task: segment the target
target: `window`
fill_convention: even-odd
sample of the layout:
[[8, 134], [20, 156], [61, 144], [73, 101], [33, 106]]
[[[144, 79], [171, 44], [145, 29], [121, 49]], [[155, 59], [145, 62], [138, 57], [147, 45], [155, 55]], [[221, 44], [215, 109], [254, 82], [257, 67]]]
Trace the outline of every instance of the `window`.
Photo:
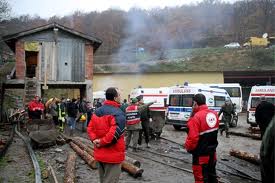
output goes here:
[[271, 103], [275, 105], [275, 98], [266, 98], [266, 101]]
[[[256, 108], [259, 103], [261, 102], [260, 97], [252, 97], [251, 102], [251, 108]], [[268, 102], [273, 103], [275, 106], [275, 98], [266, 98], [265, 100]]]
[[251, 102], [251, 108], [256, 108], [257, 106], [260, 102], [260, 98], [258, 97], [252, 97]]
[[179, 106], [180, 104], [180, 95], [170, 95], [169, 102], [170, 100], [169, 105], [172, 106]]
[[169, 105], [172, 106], [179, 106], [188, 107], [192, 107], [193, 101], [193, 99], [194, 95], [170, 95], [169, 102], [170, 100]]
[[240, 88], [238, 87], [218, 87], [224, 89], [225, 89], [228, 93], [230, 97], [241, 97], [241, 95]]
[[182, 95], [181, 98], [181, 106], [188, 107], [192, 107], [193, 103], [193, 99], [194, 95]]
[[221, 96], [214, 96], [215, 105], [213, 106], [218, 107], [222, 107], [220, 106], [224, 105], [225, 101], [225, 97]]

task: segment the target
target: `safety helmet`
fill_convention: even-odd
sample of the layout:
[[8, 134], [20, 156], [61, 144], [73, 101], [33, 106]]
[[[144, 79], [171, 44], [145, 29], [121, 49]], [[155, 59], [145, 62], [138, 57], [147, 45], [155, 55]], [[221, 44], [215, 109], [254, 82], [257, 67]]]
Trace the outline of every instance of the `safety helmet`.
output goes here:
[[81, 115], [80, 120], [81, 121], [86, 121], [86, 119], [85, 115]]

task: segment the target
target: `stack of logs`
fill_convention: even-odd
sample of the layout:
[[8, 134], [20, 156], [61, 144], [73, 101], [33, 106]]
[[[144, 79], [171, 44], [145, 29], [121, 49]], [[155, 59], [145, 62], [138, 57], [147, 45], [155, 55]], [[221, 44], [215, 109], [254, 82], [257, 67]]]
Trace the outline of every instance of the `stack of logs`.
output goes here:
[[[88, 146], [84, 144], [80, 141], [76, 139], [72, 138], [69, 143], [71, 147], [92, 169], [97, 169], [97, 165], [95, 160], [93, 157], [93, 148]], [[131, 175], [136, 178], [142, 176], [143, 171], [144, 170], [140, 168], [140, 162], [131, 158], [126, 156], [126, 158], [124, 162], [122, 162], [122, 170], [126, 171], [127, 172]], [[64, 183], [74, 183], [75, 181], [75, 166], [76, 154], [74, 153], [69, 153], [68, 156], [65, 169]]]

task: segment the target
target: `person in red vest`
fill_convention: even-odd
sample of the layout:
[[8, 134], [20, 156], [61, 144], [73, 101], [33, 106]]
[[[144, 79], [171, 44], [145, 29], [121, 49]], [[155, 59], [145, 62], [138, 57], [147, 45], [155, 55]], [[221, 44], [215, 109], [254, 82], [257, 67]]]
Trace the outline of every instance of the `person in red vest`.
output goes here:
[[94, 113], [90, 122], [87, 129], [87, 132], [94, 145], [94, 158], [98, 163], [99, 177], [101, 183], [110, 183], [108, 182], [116, 183], [119, 181], [119, 177], [121, 172], [121, 164], [125, 158], [125, 148], [124, 133], [125, 125], [126, 121], [124, 112], [120, 108], [120, 94], [117, 88], [110, 87], [105, 91], [106, 99], [102, 106], [97, 109]]
[[44, 110], [44, 106], [42, 102], [40, 100], [39, 96], [35, 96], [33, 100], [29, 102], [28, 107], [28, 114], [30, 119], [41, 119], [41, 115], [42, 115]]
[[218, 182], [216, 174], [216, 148], [218, 144], [217, 137], [219, 126], [218, 114], [214, 111], [207, 108], [205, 95], [201, 94], [196, 94], [194, 97], [192, 114], [187, 124], [188, 130], [188, 135], [186, 139], [184, 147], [188, 152], [192, 154], [193, 158], [192, 167], [195, 180], [195, 183], [216, 183]]
[[[137, 147], [139, 135], [140, 130], [142, 130], [141, 120], [140, 118], [140, 114], [138, 106], [138, 99], [136, 98], [132, 98], [131, 100], [131, 104], [126, 109], [126, 128], [127, 132], [126, 143], [126, 149], [128, 149], [130, 143], [132, 138], [133, 148], [133, 152], [137, 152]], [[132, 135], [133, 136], [133, 140], [132, 137]]]

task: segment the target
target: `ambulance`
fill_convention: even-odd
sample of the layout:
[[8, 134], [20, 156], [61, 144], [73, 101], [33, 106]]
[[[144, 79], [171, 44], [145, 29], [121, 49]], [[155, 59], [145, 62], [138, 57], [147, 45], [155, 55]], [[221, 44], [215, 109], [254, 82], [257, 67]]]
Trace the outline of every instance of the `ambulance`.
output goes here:
[[257, 126], [255, 118], [255, 113], [257, 105], [261, 102], [260, 98], [265, 96], [265, 100], [275, 105], [275, 86], [253, 86], [250, 93], [247, 106], [247, 123], [251, 125], [252, 126]]
[[161, 87], [159, 88], [137, 88], [132, 90], [129, 97], [132, 98], [143, 97], [143, 100], [145, 104], [151, 102], [156, 101], [154, 104], [149, 107], [151, 120], [150, 125], [150, 129], [152, 136], [153, 134], [159, 137], [162, 132], [162, 128], [164, 127], [165, 123], [166, 105], [169, 88], [167, 87]]
[[167, 100], [168, 106], [166, 120], [167, 125], [168, 124], [172, 124], [176, 130], [178, 130], [182, 128], [187, 126], [187, 121], [189, 120], [192, 110], [193, 102], [193, 96], [199, 93], [204, 94], [206, 98], [206, 105], [211, 109], [217, 112], [219, 112], [221, 108], [222, 105], [224, 105], [226, 98], [230, 99], [230, 97], [226, 90], [218, 88], [212, 88], [208, 86], [202, 84], [200, 85], [198, 84], [196, 85], [181, 86], [171, 87], [168, 94], [168, 102]]
[[232, 103], [236, 105], [236, 112], [238, 113], [242, 112], [242, 89], [239, 83], [222, 83], [220, 84], [205, 84], [208, 86], [212, 88], [218, 88], [225, 89], [228, 93], [231, 99]]
[[98, 102], [103, 103], [105, 100], [105, 91], [97, 91], [93, 92], [93, 104], [94, 108], [97, 102], [98, 104]]

